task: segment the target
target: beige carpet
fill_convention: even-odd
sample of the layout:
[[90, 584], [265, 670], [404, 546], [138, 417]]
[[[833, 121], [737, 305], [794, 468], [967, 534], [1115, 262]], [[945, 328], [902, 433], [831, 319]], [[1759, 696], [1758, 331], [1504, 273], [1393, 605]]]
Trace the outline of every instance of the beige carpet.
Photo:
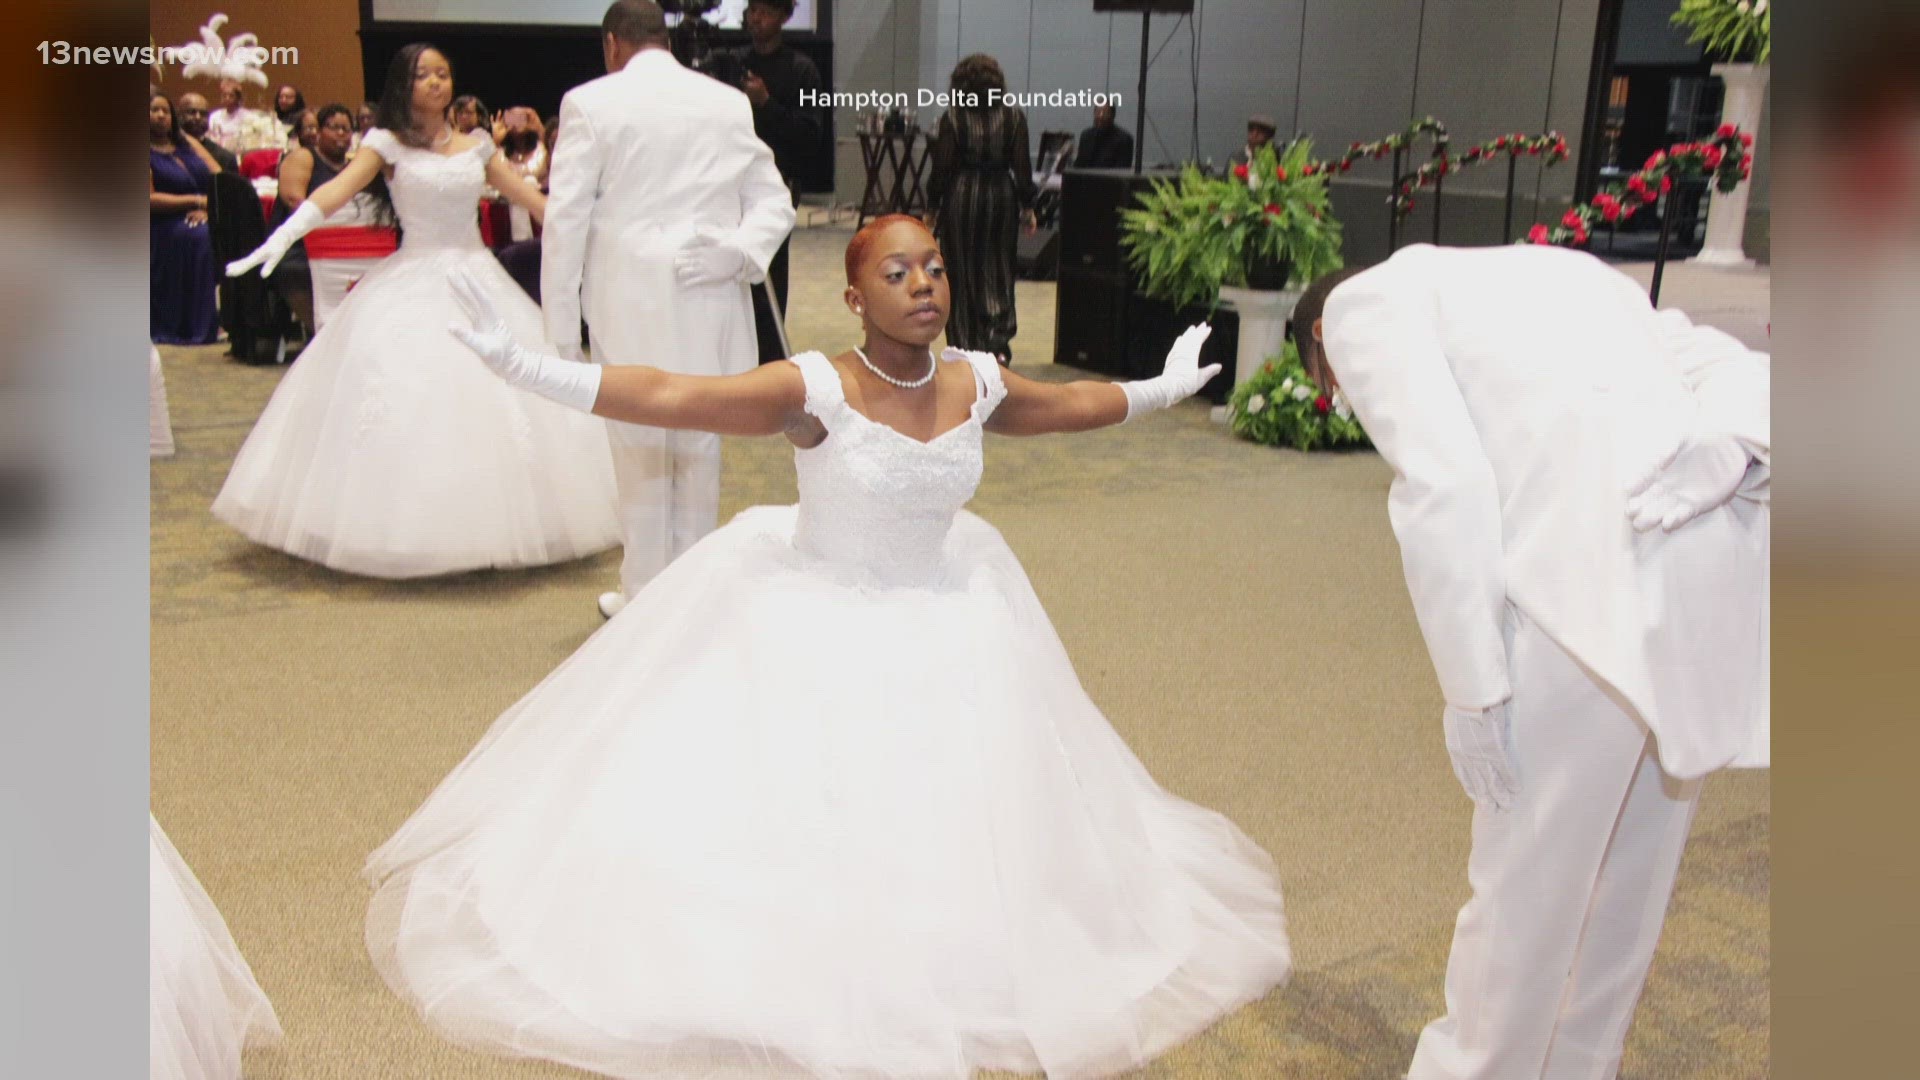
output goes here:
[[[1388, 472], [1373, 454], [1303, 455], [1237, 443], [1192, 403], [1117, 429], [1070, 438], [989, 441], [986, 481], [972, 507], [999, 527], [1022, 558], [1088, 689], [1154, 775], [1169, 789], [1228, 814], [1275, 856], [1283, 874], [1298, 968], [1292, 982], [1156, 1063], [1145, 1075], [1186, 1080], [1252, 1077], [1398, 1078], [1421, 1026], [1441, 1010], [1441, 975], [1454, 912], [1463, 897], [1469, 807], [1447, 768], [1437, 720], [1441, 704], [1405, 594], [1384, 508]], [[237, 365], [214, 348], [163, 350], [179, 455], [153, 464], [152, 802], [156, 815], [204, 882], [279, 1011], [287, 1039], [247, 1057], [254, 1078], [574, 1077], [572, 1069], [495, 1059], [444, 1044], [385, 990], [361, 947], [362, 859], [395, 829], [494, 719], [601, 625], [592, 596], [615, 583], [615, 556], [554, 568], [405, 584], [350, 579], [250, 545], [214, 521], [206, 509], [280, 372]], [[1761, 1078], [1768, 1074], [1768, 778], [1751, 773], [1710, 781], [1623, 1075], [1634, 1080]], [[792, 333], [797, 347], [844, 348], [858, 328], [838, 302], [842, 228], [796, 234]], [[728, 441], [722, 512], [794, 498], [790, 450], [774, 439]], [[1075, 374], [1051, 365], [1052, 286], [1021, 285], [1020, 370], [1050, 380]]]

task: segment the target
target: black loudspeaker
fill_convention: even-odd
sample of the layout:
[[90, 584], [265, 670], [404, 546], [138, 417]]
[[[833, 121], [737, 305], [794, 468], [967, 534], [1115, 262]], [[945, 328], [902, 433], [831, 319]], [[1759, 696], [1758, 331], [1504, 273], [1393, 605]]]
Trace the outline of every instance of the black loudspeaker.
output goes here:
[[1126, 352], [1125, 319], [1130, 285], [1125, 272], [1085, 269], [1064, 265], [1060, 269], [1057, 287], [1056, 328], [1054, 362], [1125, 379]]
[[1155, 179], [1176, 179], [1177, 173], [1154, 172], [1137, 175], [1128, 170], [1069, 170], [1063, 175], [1060, 217], [1060, 261], [1062, 268], [1121, 270], [1125, 265], [1120, 240], [1120, 211], [1133, 205], [1135, 195], [1150, 188]]
[[1016, 255], [1016, 272], [1019, 277], [1029, 280], [1054, 280], [1058, 273], [1059, 261], [1059, 230], [1051, 228], [1041, 228], [1031, 235], [1023, 233], [1019, 237]]
[[1192, 13], [1194, 6], [1194, 0], [1094, 0], [1093, 5], [1095, 13], [1120, 12], [1138, 12], [1183, 14]]
[[1130, 379], [1150, 378], [1161, 374], [1168, 352], [1177, 338], [1194, 324], [1209, 323], [1213, 329], [1202, 350], [1200, 366], [1219, 362], [1223, 370], [1197, 394], [1215, 404], [1224, 404], [1233, 388], [1237, 358], [1238, 330], [1237, 313], [1223, 307], [1210, 312], [1204, 304], [1180, 308], [1130, 290], [1125, 302], [1125, 356], [1123, 377]]

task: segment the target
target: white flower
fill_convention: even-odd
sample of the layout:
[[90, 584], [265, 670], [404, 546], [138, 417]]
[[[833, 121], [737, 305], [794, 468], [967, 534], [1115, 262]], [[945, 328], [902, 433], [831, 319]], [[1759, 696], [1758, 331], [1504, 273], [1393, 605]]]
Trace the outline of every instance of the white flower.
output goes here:
[[1751, 12], [1751, 5], [1748, 0], [1738, 0], [1735, 6], [1738, 13], [1745, 16]]
[[1257, 413], [1263, 410], [1267, 403], [1265, 396], [1256, 393], [1247, 401], [1247, 411], [1250, 413]]
[[1351, 410], [1340, 391], [1336, 389], [1331, 397], [1331, 404], [1334, 412], [1343, 419], [1349, 419], [1352, 415]]
[[1310, 386], [1304, 385], [1297, 385], [1292, 392], [1292, 397], [1298, 401], [1306, 401], [1314, 396], [1313, 390]]
[[1753, 7], [1753, 14], [1757, 16], [1765, 13], [1768, 7], [1768, 0], [1755, 0]]
[[1279, 388], [1280, 393], [1288, 393], [1292, 391], [1295, 384], [1291, 377], [1285, 378]]

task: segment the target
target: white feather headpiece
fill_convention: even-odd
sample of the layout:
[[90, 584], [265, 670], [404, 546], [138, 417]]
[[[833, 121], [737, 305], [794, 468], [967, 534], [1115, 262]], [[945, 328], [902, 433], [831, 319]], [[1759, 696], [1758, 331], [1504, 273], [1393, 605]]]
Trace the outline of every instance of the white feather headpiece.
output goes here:
[[225, 13], [216, 13], [199, 29], [200, 41], [179, 47], [179, 53], [192, 58], [182, 65], [182, 74], [189, 78], [211, 78], [224, 81], [229, 80], [266, 87], [269, 81], [261, 68], [267, 53], [259, 47], [257, 35], [250, 32], [236, 35], [229, 41], [223, 41], [218, 31], [229, 21]]

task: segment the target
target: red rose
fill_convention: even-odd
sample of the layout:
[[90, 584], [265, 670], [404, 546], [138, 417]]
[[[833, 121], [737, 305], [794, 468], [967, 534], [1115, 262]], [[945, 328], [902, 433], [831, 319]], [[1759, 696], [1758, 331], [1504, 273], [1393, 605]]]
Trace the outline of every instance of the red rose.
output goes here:
[[1670, 193], [1672, 186], [1672, 181], [1671, 176], [1665, 176], [1661, 177], [1660, 192], [1662, 194]]
[[1352, 165], [1352, 161], [1342, 161], [1341, 168], [1342, 173], [1350, 172]]
[[1705, 152], [1703, 156], [1704, 167], [1710, 170], [1717, 169], [1724, 159], [1724, 153], [1717, 147], [1710, 147]]
[[1570, 229], [1576, 229], [1583, 226], [1584, 220], [1578, 209], [1570, 209], [1563, 215], [1562, 225]]
[[1280, 208], [1277, 204], [1269, 203], [1264, 208], [1266, 213], [1273, 216], [1279, 216], [1281, 212]]
[[1505, 135], [1497, 138], [1494, 142], [1495, 148], [1505, 148], [1508, 144], [1509, 140]]
[[1316, 166], [1310, 163], [1304, 166], [1302, 172], [1302, 176], [1309, 177], [1315, 175], [1316, 171]]
[[1330, 411], [1331, 407], [1331, 403], [1328, 396], [1323, 394], [1316, 397], [1314, 401], [1314, 406], [1317, 412], [1324, 415]]
[[1276, 179], [1280, 181], [1285, 181], [1288, 177], [1287, 171], [1284, 166], [1277, 166], [1275, 171]]
[[1549, 243], [1550, 236], [1548, 228], [1543, 224], [1536, 224], [1529, 230], [1528, 239], [1531, 244], [1542, 245]]
[[1663, 151], [1657, 151], [1648, 158], [1643, 169], [1647, 170], [1652, 170], [1658, 167], [1666, 161], [1668, 155]]
[[1751, 148], [1754, 143], [1754, 135], [1747, 133], [1741, 133], [1739, 137], [1743, 147]]
[[1443, 177], [1449, 173], [1451, 164], [1447, 159], [1442, 159], [1437, 165], [1437, 174]]
[[1738, 130], [1734, 124], [1724, 124], [1716, 131], [1716, 137], [1723, 139], [1730, 138], [1737, 134]]
[[1586, 244], [1589, 238], [1589, 234], [1584, 224], [1575, 227], [1574, 232], [1576, 242], [1582, 244]]
[[1541, 146], [1537, 144], [1528, 147], [1527, 153], [1531, 156], [1538, 156], [1541, 152]]
[[1243, 181], [1247, 179], [1249, 175], [1249, 171], [1247, 166], [1243, 164], [1234, 166], [1233, 173], [1236, 178]]
[[1622, 213], [1621, 206], [1617, 203], [1610, 203], [1601, 210], [1603, 219], [1610, 223], [1618, 221]]

